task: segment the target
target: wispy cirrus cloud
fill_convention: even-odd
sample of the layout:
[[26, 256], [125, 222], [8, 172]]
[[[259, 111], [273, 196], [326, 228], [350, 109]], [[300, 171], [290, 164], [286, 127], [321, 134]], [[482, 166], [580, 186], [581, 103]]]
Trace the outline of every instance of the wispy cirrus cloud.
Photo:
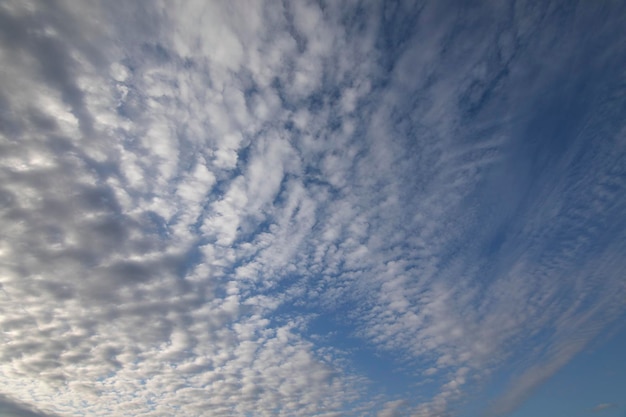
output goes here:
[[592, 408], [593, 413], [594, 412], [599, 412], [610, 409], [617, 408], [618, 406], [617, 404], [611, 403], [601, 403]]

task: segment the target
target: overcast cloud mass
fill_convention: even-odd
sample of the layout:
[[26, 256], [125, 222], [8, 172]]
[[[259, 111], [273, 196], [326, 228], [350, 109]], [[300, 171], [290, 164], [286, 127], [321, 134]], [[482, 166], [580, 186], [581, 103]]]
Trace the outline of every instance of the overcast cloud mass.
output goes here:
[[[207, 1], [53, 1], [3, 0], [0, 11], [0, 413], [13, 417], [373, 416], [378, 417], [510, 416], [539, 386], [626, 319], [626, 3], [619, 1]], [[585, 410], [624, 412], [620, 399], [598, 399]]]

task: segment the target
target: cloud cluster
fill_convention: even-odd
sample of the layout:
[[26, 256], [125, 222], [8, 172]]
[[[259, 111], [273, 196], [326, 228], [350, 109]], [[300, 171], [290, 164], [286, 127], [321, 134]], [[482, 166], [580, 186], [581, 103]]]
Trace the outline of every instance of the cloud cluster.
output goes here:
[[[484, 5], [453, 13], [446, 2], [428, 2], [422, 6], [368, 2], [182, 1], [145, 5], [122, 2], [59, 2], [9, 1], [0, 5], [0, 114], [0, 322], [3, 340], [0, 349], [0, 404], [26, 416], [40, 415], [14, 404], [36, 404], [41, 413], [75, 416], [320, 415], [441, 416], [463, 398], [468, 382], [480, 383], [506, 364], [517, 375], [491, 412], [500, 415], [512, 410], [539, 384], [571, 359], [624, 311], [624, 210], [624, 98], [613, 92], [620, 79], [615, 61], [624, 57], [616, 41], [608, 42], [620, 25], [614, 16], [579, 50], [582, 25], [597, 25], [609, 12], [589, 6], [577, 8]], [[362, 368], [351, 349], [327, 342], [334, 328], [344, 329], [377, 352], [389, 355], [433, 393], [417, 402], [410, 390], [387, 394]], [[555, 42], [563, 47], [540, 76], [534, 62], [552, 53]], [[575, 96], [573, 87], [602, 76], [607, 80]], [[597, 66], [565, 76], [571, 66], [592, 58]], [[309, 328], [312, 320], [331, 316], [320, 336]], [[566, 127], [561, 119], [570, 114], [583, 115]], [[558, 30], [544, 23], [562, 19]]]
[[[311, 38], [309, 55], [299, 53], [293, 36], [279, 30], [268, 33], [265, 48], [285, 42], [274, 61], [264, 56], [267, 51], [250, 49], [244, 56], [239, 33], [228, 24], [219, 27], [216, 22], [241, 19], [251, 41], [265, 38], [249, 22], [262, 12], [242, 3], [232, 10], [225, 4], [186, 3], [176, 6], [174, 16], [166, 10], [140, 10], [95, 4], [78, 11], [72, 3], [12, 3], [3, 4], [2, 54], [7, 66], [3, 67], [2, 100], [7, 109], [2, 126], [3, 271], [2, 292], [2, 391], [14, 398], [63, 415], [172, 415], [213, 415], [302, 415], [337, 412], [357, 399], [363, 380], [342, 372], [342, 365], [301, 337], [302, 320], [270, 314], [282, 301], [280, 296], [253, 293], [254, 280], [267, 286], [279, 281], [297, 248], [292, 239], [306, 233], [306, 218], [312, 219], [310, 193], [297, 178], [303, 169], [299, 154], [282, 127], [290, 118], [272, 84], [277, 72], [293, 78], [299, 70], [282, 70], [294, 64], [283, 59], [300, 57], [300, 65], [310, 72], [322, 53]], [[253, 280], [244, 273], [254, 267], [248, 259], [258, 259], [259, 275]], [[288, 92], [300, 101], [310, 86]], [[307, 9], [287, 11], [302, 21]], [[149, 28], [151, 18], [165, 27]], [[120, 26], [110, 26], [113, 17], [120, 18]], [[219, 34], [197, 29], [217, 27]], [[278, 192], [289, 197], [276, 204]], [[146, 31], [134, 32], [137, 21]], [[172, 32], [169, 25], [190, 31]]]

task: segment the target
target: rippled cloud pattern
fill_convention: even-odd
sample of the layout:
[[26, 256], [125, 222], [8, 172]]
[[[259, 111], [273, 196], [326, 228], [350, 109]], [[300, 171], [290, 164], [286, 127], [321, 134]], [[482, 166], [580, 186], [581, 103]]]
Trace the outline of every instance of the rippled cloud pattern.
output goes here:
[[[439, 417], [464, 415], [464, 406], [496, 381], [503, 386], [476, 406], [478, 415], [505, 416], [517, 409], [543, 383], [626, 316], [626, 6], [620, 1], [430, 1], [180, 0], [145, 2], [5, 0], [0, 7], [0, 412], [12, 417], [303, 416]], [[620, 405], [598, 402], [597, 410], [617, 410]]]

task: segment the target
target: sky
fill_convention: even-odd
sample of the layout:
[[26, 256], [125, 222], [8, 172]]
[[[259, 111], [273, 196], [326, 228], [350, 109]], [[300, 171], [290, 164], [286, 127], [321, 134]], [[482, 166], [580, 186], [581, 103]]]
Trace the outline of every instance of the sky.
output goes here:
[[170, 0], [142, 1], [4, 0], [0, 2], [0, 414], [9, 417], [211, 417], [215, 416], [424, 417], [626, 417], [626, 1], [594, 1]]

